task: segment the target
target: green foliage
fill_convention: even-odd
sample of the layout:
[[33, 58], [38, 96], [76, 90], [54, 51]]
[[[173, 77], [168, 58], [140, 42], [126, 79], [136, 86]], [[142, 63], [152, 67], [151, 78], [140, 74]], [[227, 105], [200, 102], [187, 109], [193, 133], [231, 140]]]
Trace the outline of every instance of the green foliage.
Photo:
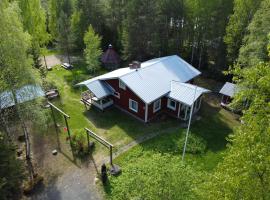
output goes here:
[[230, 64], [233, 64], [236, 60], [238, 56], [240, 47], [242, 46], [244, 37], [247, 33], [247, 27], [251, 21], [255, 13], [259, 7], [261, 2], [261, 0], [234, 0], [234, 4], [233, 13], [230, 17], [229, 22], [226, 28], [226, 34], [224, 38], [224, 40], [227, 46], [227, 57]]
[[270, 62], [266, 63], [260, 63], [252, 67], [243, 69], [238, 66], [231, 72], [240, 89], [235, 98], [234, 99], [233, 105], [243, 101], [243, 98], [247, 99], [249, 103], [249, 107], [245, 110], [241, 119], [243, 122], [241, 125], [229, 139], [231, 143], [223, 162], [218, 167], [213, 175], [209, 179], [198, 191], [200, 195], [201, 199], [222, 199], [226, 196], [226, 199], [270, 199], [270, 159], [269, 155], [270, 131], [270, 106], [269, 102], [270, 92]]
[[2, 91], [5, 89], [16, 89], [26, 84], [33, 83], [34, 77], [34, 73], [31, 68], [31, 59], [27, 56], [27, 52], [30, 47], [30, 35], [23, 31], [23, 27], [18, 14], [20, 11], [16, 3], [12, 3], [5, 7], [1, 7], [0, 18], [0, 25], [6, 29], [0, 29], [0, 49], [1, 53], [0, 62], [1, 67], [0, 70], [0, 87]]
[[90, 25], [87, 32], [85, 33], [84, 38], [84, 42], [86, 47], [84, 51], [84, 54], [87, 65], [88, 70], [92, 71], [93, 72], [100, 67], [100, 64], [99, 59], [102, 53], [102, 51], [100, 48], [101, 41], [101, 37], [96, 34], [92, 26]]
[[[187, 153], [198, 154], [204, 153], [206, 150], [206, 141], [200, 137], [193, 134], [190, 134], [188, 138], [188, 142], [186, 147], [186, 151]], [[179, 142], [179, 146], [183, 145], [185, 141], [185, 137], [183, 134]]]
[[23, 167], [22, 162], [16, 159], [15, 148], [15, 147], [7, 142], [7, 138], [1, 133], [0, 134], [0, 164], [1, 162], [0, 169], [0, 198], [3, 200], [13, 199], [19, 195], [20, 195], [20, 189], [19, 189], [24, 177], [23, 171]]
[[110, 185], [114, 185], [111, 192], [109, 186], [104, 186], [110, 196], [110, 199], [144, 199], [148, 200], [175, 199], [197, 199], [192, 191], [195, 185], [199, 183], [203, 180], [203, 175], [202, 173], [182, 164], [180, 156], [173, 156], [169, 154], [163, 154], [151, 152], [152, 153], [144, 153], [143, 156], [131, 159], [127, 158], [124, 161], [126, 165], [121, 165], [123, 173], [117, 177], [110, 177]]
[[270, 30], [270, 2], [269, 0], [266, 0], [262, 1], [261, 5], [255, 14], [251, 22], [248, 27], [248, 33], [244, 39], [244, 41], [243, 45], [240, 50], [238, 61], [239, 64], [244, 67], [251, 67], [256, 65], [261, 61], [266, 61], [269, 59], [267, 50], [268, 40], [267, 35], [269, 34]]
[[50, 36], [47, 32], [46, 27], [46, 23], [45, 10], [41, 7], [41, 3], [40, 0], [19, 0], [19, 5], [21, 9], [22, 23], [23, 21], [24, 30], [28, 32], [31, 36], [31, 49], [30, 53], [32, 54], [34, 62], [34, 66], [38, 68], [40, 67], [40, 61], [39, 57], [41, 52], [40, 48], [47, 44], [50, 40]]
[[[104, 19], [102, 9], [103, 4], [104, 3], [99, 0], [83, 0], [79, 1], [76, 1], [75, 6], [75, 10], [72, 16], [71, 23], [71, 28], [74, 45], [75, 50], [82, 50], [85, 48], [84, 39], [84, 35], [90, 24], [98, 34], [103, 32], [102, 31], [103, 23]], [[106, 33], [104, 30], [103, 34], [106, 38]]]
[[75, 151], [78, 156], [83, 156], [89, 153], [88, 150], [88, 145], [85, 133], [84, 131], [80, 132], [77, 132], [72, 134], [71, 139], [72, 146], [74, 151]]

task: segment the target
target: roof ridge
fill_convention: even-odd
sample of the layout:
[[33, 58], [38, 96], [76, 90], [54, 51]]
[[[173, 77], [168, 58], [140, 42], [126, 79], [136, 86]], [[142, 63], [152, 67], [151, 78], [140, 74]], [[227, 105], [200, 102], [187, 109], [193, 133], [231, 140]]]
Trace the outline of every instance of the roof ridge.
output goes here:
[[[144, 69], [149, 67], [164, 60], [166, 60], [170, 57], [174, 56], [176, 55], [170, 55], [172, 56], [167, 56], [160, 58], [160, 60], [149, 65], [144, 67], [145, 68], [138, 68], [140, 69]], [[137, 69], [134, 70], [129, 72], [125, 74], [118, 77], [119, 78], [123, 77], [127, 75], [138, 71]], [[145, 63], [143, 62], [148, 62], [154, 59], [159, 59], [157, 58], [153, 58], [153, 59], [146, 61], [142, 62]], [[126, 68], [128, 68], [127, 66]]]

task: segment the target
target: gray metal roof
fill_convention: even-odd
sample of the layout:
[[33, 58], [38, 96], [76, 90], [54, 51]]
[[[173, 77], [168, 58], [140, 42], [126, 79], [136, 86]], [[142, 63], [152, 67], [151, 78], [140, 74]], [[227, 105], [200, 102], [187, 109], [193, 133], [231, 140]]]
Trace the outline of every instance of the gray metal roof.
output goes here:
[[103, 98], [109, 95], [113, 94], [113, 92], [111, 88], [107, 85], [108, 84], [102, 81], [96, 80], [87, 84], [86, 85], [89, 90], [99, 99]]
[[233, 97], [236, 91], [236, 85], [232, 83], [226, 82], [222, 88], [219, 93], [220, 93], [227, 96], [232, 97]]
[[104, 80], [108, 79], [117, 78], [121, 80], [136, 94], [146, 103], [150, 103], [160, 97], [165, 95], [170, 92], [171, 86], [171, 81], [187, 82], [202, 73], [196, 69], [178, 56], [175, 55], [159, 58], [154, 59], [141, 63], [141, 68], [138, 69], [122, 68], [77, 84], [78, 85], [86, 85], [94, 81], [99, 80]]
[[[40, 97], [45, 96], [45, 95], [41, 87], [37, 85], [26, 85], [15, 91], [18, 103], [23, 103], [34, 99]], [[13, 96], [11, 91], [5, 91], [1, 93], [0, 94], [0, 108], [2, 109], [10, 107], [15, 105], [15, 100], [14, 102]]]
[[172, 99], [183, 103], [190, 106], [204, 93], [206, 93], [211, 92], [208, 90], [191, 84], [172, 81], [171, 84], [171, 90], [169, 94], [166, 96]]

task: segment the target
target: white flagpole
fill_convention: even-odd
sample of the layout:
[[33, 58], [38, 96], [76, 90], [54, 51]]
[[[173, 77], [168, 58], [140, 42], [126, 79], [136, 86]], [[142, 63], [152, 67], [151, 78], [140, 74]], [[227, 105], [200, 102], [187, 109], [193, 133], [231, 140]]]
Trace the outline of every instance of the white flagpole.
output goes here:
[[183, 163], [184, 159], [186, 148], [188, 137], [190, 128], [191, 120], [193, 112], [193, 111], [195, 100], [197, 88], [197, 86], [196, 86], [194, 95], [193, 100], [192, 106], [191, 107], [189, 121], [187, 130], [185, 140], [183, 151], [182, 157], [182, 161]]

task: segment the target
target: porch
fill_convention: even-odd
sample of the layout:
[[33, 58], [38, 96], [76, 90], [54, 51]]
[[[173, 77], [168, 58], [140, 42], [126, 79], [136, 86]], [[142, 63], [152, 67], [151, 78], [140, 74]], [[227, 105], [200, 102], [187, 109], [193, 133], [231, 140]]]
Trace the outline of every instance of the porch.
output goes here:
[[92, 105], [103, 111], [105, 109], [111, 106], [112, 104], [113, 106], [113, 100], [108, 96], [100, 98], [97, 98], [94, 94], [89, 91], [86, 91], [82, 93], [82, 97], [81, 100], [85, 105], [86, 106], [90, 106]]
[[185, 121], [189, 120], [191, 109], [192, 111], [192, 115], [196, 114], [200, 109], [203, 94], [210, 92], [209, 90], [190, 84], [185, 83], [181, 83], [173, 81], [171, 85], [171, 91], [167, 96], [168, 99], [167, 104], [167, 109], [175, 110], [174, 111], [175, 115], [177, 112], [177, 118], [178, 118]]
[[[189, 120], [191, 108], [192, 108], [192, 105], [188, 105], [184, 103], [180, 102], [179, 103], [178, 118], [185, 121]], [[200, 109], [201, 105], [202, 97], [201, 95], [194, 103], [193, 111], [192, 116], [196, 114]]]

